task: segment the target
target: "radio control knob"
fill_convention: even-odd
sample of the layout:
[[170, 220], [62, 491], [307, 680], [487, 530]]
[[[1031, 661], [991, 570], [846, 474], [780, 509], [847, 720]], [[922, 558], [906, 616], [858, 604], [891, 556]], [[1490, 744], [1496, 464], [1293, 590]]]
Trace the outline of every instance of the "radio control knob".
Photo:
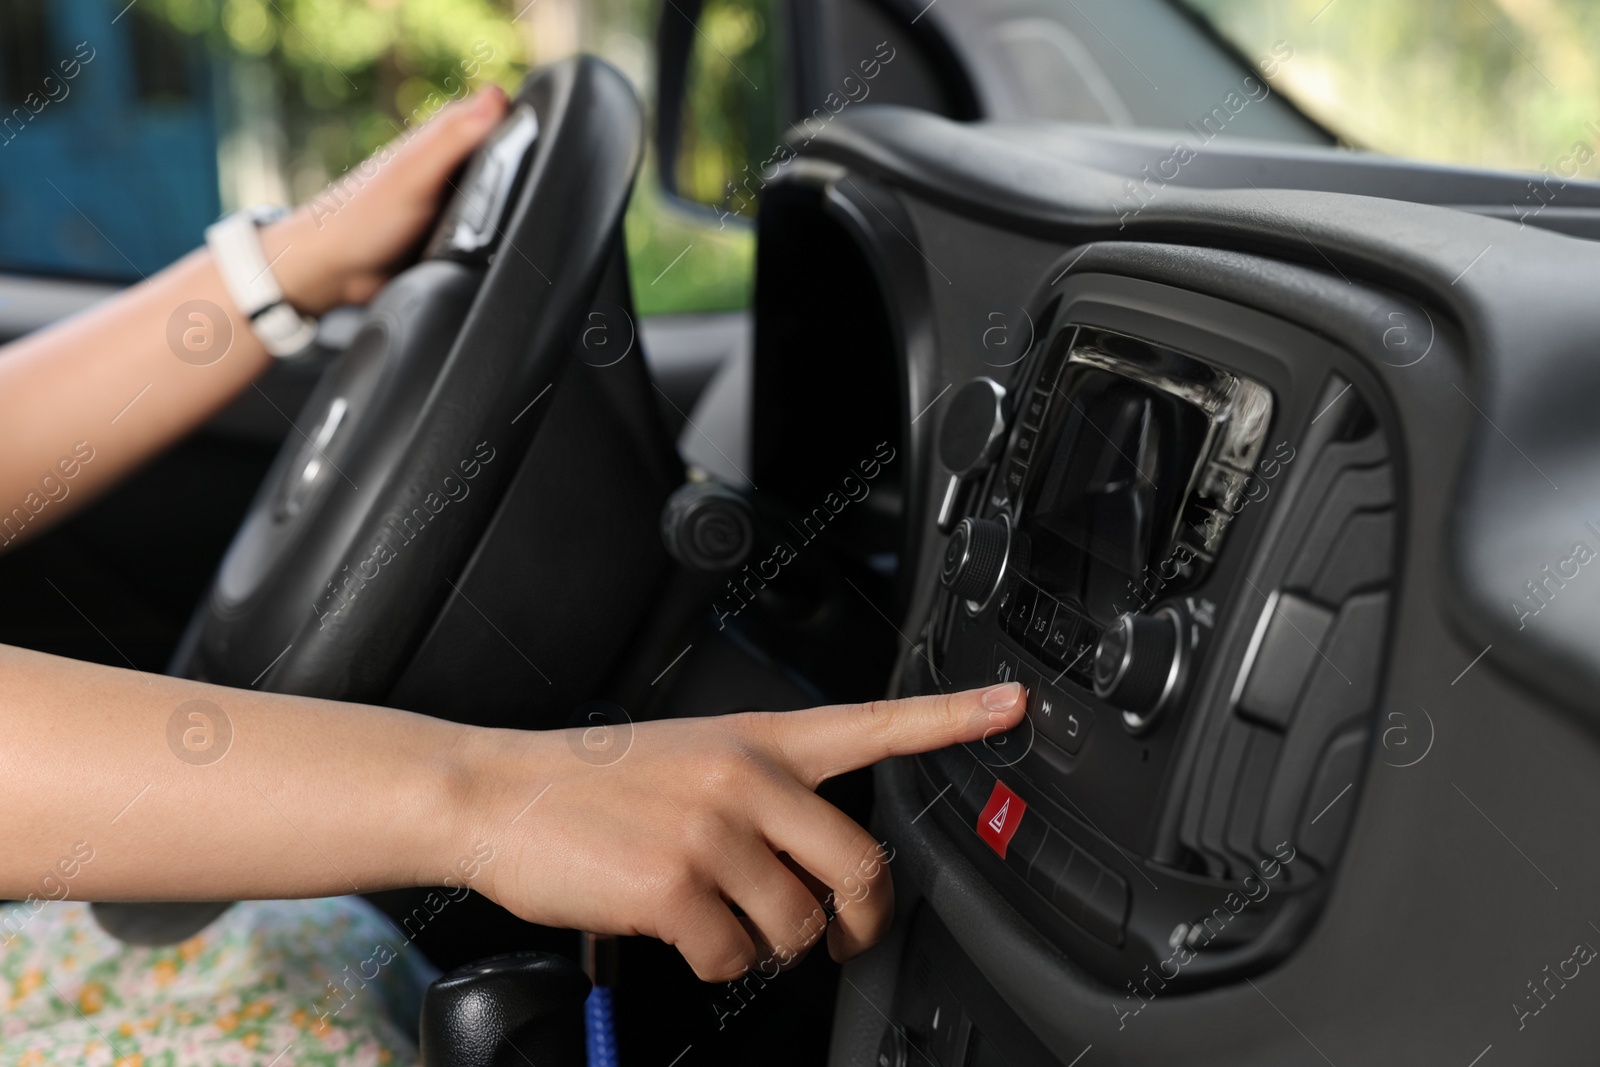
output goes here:
[[1008, 519], [993, 519], [968, 517], [958, 524], [948, 540], [941, 575], [942, 583], [976, 610], [986, 606], [1002, 582], [1009, 554], [1011, 529]]
[[1150, 615], [1125, 613], [1103, 632], [1095, 649], [1092, 672], [1095, 693], [1123, 711], [1124, 724], [1134, 732], [1146, 729], [1160, 712], [1175, 702], [1184, 679], [1185, 656], [1183, 623], [1178, 613], [1168, 606]]

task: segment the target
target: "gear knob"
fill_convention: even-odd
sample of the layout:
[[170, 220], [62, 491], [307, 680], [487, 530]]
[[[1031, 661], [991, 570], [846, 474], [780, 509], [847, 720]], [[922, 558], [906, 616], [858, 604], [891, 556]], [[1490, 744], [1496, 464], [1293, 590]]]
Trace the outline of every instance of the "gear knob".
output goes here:
[[754, 545], [754, 525], [749, 502], [735, 490], [712, 483], [690, 483], [679, 487], [669, 498], [663, 510], [661, 526], [664, 545], [676, 561], [693, 570], [712, 574], [735, 570], [748, 557]]
[[435, 980], [424, 995], [420, 1029], [421, 1056], [424, 1067], [510, 1067], [531, 1062], [543, 1067], [584, 1067], [585, 1057], [583, 1008], [592, 984], [576, 964], [555, 954], [527, 951], [490, 957], [457, 969]]

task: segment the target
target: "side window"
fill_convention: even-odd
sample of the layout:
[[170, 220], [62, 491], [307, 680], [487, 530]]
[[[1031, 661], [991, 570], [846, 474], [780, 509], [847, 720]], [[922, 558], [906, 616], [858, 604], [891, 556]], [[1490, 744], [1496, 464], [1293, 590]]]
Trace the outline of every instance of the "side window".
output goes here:
[[0, 270], [132, 281], [161, 268], [200, 243], [203, 227], [219, 214], [217, 171], [218, 130], [210, 88], [220, 67], [199, 41], [183, 37], [144, 4], [122, 11], [100, 0], [12, 0], [0, 6], [0, 82], [5, 96], [0, 122]]
[[46, 0], [13, 0], [0, 6], [0, 91], [0, 102], [5, 108], [8, 125], [5, 133], [9, 136], [20, 129], [20, 117], [12, 114], [13, 110], [24, 107], [28, 94], [42, 91], [45, 77], [50, 73], [47, 56]]
[[140, 102], [148, 106], [184, 106], [194, 98], [193, 67], [188, 43], [181, 33], [168, 22], [145, 12], [135, 10], [132, 14], [133, 44], [132, 54], [137, 95]]
[[527, 67], [587, 49], [621, 67], [648, 103], [655, 86], [649, 62], [661, 18], [680, 8], [706, 18], [694, 63], [691, 150], [669, 177], [731, 207], [722, 216], [664, 193], [652, 151], [625, 220], [634, 292], [641, 314], [738, 310], [750, 304], [754, 270], [753, 201], [727, 193], [750, 159], [766, 159], [782, 137], [786, 76], [779, 63], [783, 4], [777, 0], [679, 0], [675, 5], [623, 0], [468, 0], [327, 4], [327, 17], [301, 17], [302, 5], [244, 0], [0, 0], [0, 271], [130, 281], [155, 272], [203, 242], [203, 228], [228, 208], [308, 199], [407, 127], [491, 81], [513, 91]]

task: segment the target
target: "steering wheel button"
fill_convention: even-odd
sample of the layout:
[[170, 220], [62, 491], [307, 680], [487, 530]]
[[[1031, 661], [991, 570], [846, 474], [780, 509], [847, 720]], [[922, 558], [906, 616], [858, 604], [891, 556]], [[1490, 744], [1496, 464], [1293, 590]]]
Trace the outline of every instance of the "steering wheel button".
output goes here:
[[483, 167], [471, 184], [463, 190], [461, 224], [474, 240], [474, 245], [486, 243], [497, 221], [494, 212], [497, 205], [497, 195], [504, 176], [505, 166], [503, 161], [492, 155], [486, 155], [483, 159]]
[[1003, 860], [1006, 856], [1010, 843], [1016, 835], [1027, 808], [1026, 802], [997, 778], [987, 803], [980, 813], [976, 825], [977, 833]]

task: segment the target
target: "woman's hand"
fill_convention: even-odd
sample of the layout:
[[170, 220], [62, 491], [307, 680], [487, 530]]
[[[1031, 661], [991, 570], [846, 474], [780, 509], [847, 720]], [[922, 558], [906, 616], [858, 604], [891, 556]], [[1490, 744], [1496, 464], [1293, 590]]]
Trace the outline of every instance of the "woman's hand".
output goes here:
[[[1010, 683], [981, 691], [788, 712], [654, 722], [613, 729], [613, 749], [597, 760], [580, 730], [553, 732], [471, 731], [464, 766], [470, 770], [463, 817], [451, 835], [455, 842], [484, 842], [494, 851], [472, 885], [528, 921], [599, 932], [652, 935], [677, 946], [698, 975], [706, 981], [728, 980], [755, 966], [777, 969], [798, 961], [826, 930], [831, 956], [841, 961], [873, 945], [887, 929], [894, 905], [887, 855], [868, 833], [813, 792], [826, 779], [883, 759], [980, 739], [1018, 724], [1025, 709], [1020, 685]], [[463, 873], [446, 866], [455, 885]], [[819, 901], [837, 916], [831, 924]]]
[[263, 249], [289, 302], [304, 313], [317, 316], [341, 304], [363, 304], [372, 298], [415, 249], [435, 219], [446, 196], [453, 194], [450, 177], [507, 112], [508, 100], [501, 90], [491, 85], [468, 100], [450, 104], [418, 130], [410, 130], [339, 179], [289, 217], [262, 230]]
[[480, 728], [397, 710], [225, 687], [91, 664], [0, 646], [0, 842], [0, 897], [16, 900], [238, 900], [318, 896], [420, 886], [476, 889], [527, 920], [590, 931], [651, 935], [675, 944], [703, 980], [727, 979], [755, 965], [770, 974], [799, 959], [827, 931], [831, 955], [842, 960], [880, 939], [892, 916], [890, 858], [866, 832], [812, 791], [824, 780], [883, 759], [980, 739], [1016, 726], [1025, 712], [1021, 686], [799, 711], [653, 722], [613, 731], [611, 741], [580, 730], [532, 732]]
[[[0, 363], [0, 498], [38, 518], [0, 533], [0, 550], [41, 533], [200, 424], [242, 391], [273, 362], [239, 314], [209, 254], [203, 248], [85, 314], [72, 317], [6, 347]], [[262, 248], [289, 302], [304, 313], [319, 315], [338, 305], [368, 301], [419, 245], [450, 189], [451, 175], [503, 116], [508, 102], [493, 87], [464, 102], [450, 105], [424, 126], [402, 137], [291, 216], [261, 230]], [[70, 486], [60, 476], [69, 455], [78, 457]], [[206, 326], [197, 349], [184, 340], [198, 323]]]

